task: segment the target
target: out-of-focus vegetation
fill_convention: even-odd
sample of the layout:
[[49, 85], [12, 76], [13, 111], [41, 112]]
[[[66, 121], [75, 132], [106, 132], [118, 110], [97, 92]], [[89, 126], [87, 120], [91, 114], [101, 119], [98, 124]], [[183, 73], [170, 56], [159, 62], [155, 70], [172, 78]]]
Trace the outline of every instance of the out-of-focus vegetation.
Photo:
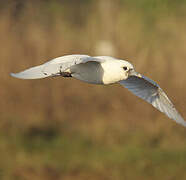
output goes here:
[[177, 179], [186, 179], [186, 129], [172, 121], [149, 105], [118, 85], [102, 86], [97, 86], [83, 83], [77, 80], [60, 78], [36, 80], [20, 80], [10, 77], [8, 73], [20, 71], [31, 66], [37, 65], [58, 56], [69, 54], [110, 55], [131, 61], [138, 71], [158, 82], [174, 102], [178, 110], [186, 117], [186, 74], [185, 70], [186, 64], [186, 0], [163, 0], [108, 0], [96, 1], [90, 0], [22, 1], [0, 1], [0, 81], [1, 85], [0, 92], [0, 178], [7, 180], [73, 180], [101, 180], [105, 179], [112, 180], [135, 179], [142, 180], [149, 179], [153, 180], [158, 179], [170, 180]]

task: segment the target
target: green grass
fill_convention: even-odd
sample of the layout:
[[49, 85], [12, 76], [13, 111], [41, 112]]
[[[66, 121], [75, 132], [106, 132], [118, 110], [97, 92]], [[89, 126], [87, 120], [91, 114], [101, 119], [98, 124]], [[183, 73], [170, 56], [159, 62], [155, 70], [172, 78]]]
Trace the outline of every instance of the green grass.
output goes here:
[[[155, 147], [149, 144], [145, 146], [139, 143], [137, 144], [134, 137], [138, 135], [134, 133], [132, 137], [125, 143], [124, 142], [116, 143], [115, 146], [104, 143], [104, 141], [100, 142], [93, 141], [90, 137], [86, 137], [76, 133], [66, 133], [64, 134], [57, 134], [52, 137], [50, 137], [43, 135], [37, 135], [31, 138], [30, 136], [21, 134], [15, 137], [7, 136], [1, 136], [1, 150], [9, 150], [7, 151], [1, 152], [1, 158], [0, 169], [5, 179], [14, 179], [16, 174], [17, 179], [29, 179], [28, 177], [36, 176], [40, 179], [44, 179], [47, 177], [51, 177], [51, 179], [57, 179], [57, 177], [64, 178], [73, 176], [75, 174], [78, 179], [85, 179], [89, 178], [104, 179], [150, 179], [154, 180], [161, 177], [161, 179], [174, 179], [174, 177], [181, 179], [186, 178], [186, 174], [184, 170], [186, 167], [186, 147], [179, 149], [174, 149], [164, 148], [160, 146]], [[145, 136], [142, 136], [137, 139], [143, 143]]]

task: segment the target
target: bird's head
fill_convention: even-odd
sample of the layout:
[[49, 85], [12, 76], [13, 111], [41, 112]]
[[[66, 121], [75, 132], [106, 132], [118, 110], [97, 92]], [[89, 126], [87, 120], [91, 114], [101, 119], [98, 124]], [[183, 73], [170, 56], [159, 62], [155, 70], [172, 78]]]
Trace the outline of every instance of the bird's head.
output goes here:
[[105, 84], [110, 84], [115, 83], [122, 80], [126, 80], [129, 76], [138, 76], [138, 74], [139, 73], [135, 72], [133, 65], [127, 61], [118, 59], [113, 60], [113, 58], [111, 61], [109, 60], [102, 63], [102, 67], [104, 71], [103, 78], [104, 85]]
[[120, 63], [120, 69], [121, 67], [123, 72], [124, 78], [125, 79], [126, 79], [130, 76], [137, 76], [140, 74], [138, 73], [134, 70], [134, 66], [130, 63], [127, 61], [121, 60]]

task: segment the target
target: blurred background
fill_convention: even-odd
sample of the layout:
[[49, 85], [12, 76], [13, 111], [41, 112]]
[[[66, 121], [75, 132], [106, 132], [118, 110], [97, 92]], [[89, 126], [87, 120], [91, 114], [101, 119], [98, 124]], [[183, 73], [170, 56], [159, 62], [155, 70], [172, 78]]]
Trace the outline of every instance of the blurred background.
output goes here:
[[10, 77], [9, 72], [18, 72], [31, 66], [38, 65], [56, 57], [69, 54], [108, 55], [128, 60], [135, 65], [137, 71], [158, 82], [168, 95], [182, 115], [186, 118], [186, 70], [186, 0], [180, 0], [96, 0], [39, 0], [35, 1], [13, 0], [1, 0], [0, 5], [0, 86], [0, 179], [11, 180], [96, 180], [129, 180], [133, 179], [144, 180], [164, 179], [165, 180], [186, 179], [186, 129], [174, 122], [145, 102], [132, 94], [126, 89], [117, 84], [106, 86], [97, 86], [83, 83], [77, 80], [61, 78], [53, 78], [38, 80], [21, 80]]

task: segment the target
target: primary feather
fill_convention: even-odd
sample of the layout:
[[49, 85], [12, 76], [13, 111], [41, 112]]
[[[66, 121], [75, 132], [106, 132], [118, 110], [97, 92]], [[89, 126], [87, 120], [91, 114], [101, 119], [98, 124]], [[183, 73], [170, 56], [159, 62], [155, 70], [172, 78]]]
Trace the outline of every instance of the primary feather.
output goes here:
[[182, 126], [186, 126], [186, 122], [184, 120], [181, 116], [176, 109], [173, 104], [164, 92], [159, 86], [157, 83], [150, 79], [142, 75], [138, 76], [131, 76], [126, 80], [124, 80], [120, 81], [120, 84], [127, 88], [130, 91], [137, 96], [143, 99], [154, 106], [156, 108], [160, 111], [164, 113], [170, 118], [174, 120], [178, 123], [184, 125]]

